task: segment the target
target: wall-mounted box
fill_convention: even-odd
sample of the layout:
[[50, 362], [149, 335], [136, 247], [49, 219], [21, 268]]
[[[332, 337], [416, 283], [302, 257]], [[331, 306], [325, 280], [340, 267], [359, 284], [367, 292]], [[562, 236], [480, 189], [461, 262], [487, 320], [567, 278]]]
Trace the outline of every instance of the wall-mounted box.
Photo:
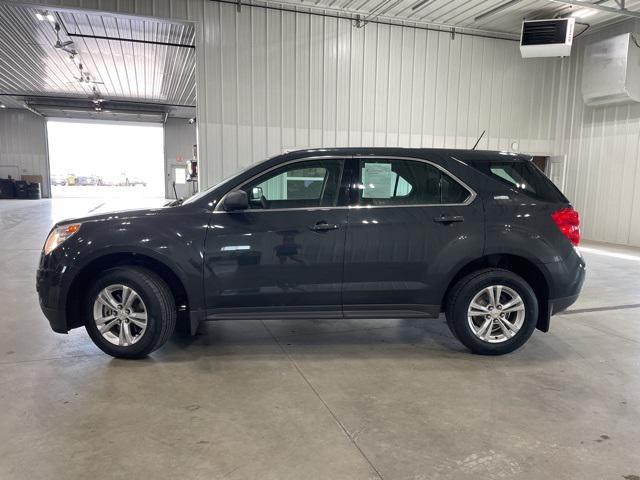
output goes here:
[[590, 106], [598, 106], [629, 103], [630, 102], [640, 102], [640, 47], [633, 34], [627, 33], [587, 45], [585, 49], [583, 62], [582, 91], [584, 102]]

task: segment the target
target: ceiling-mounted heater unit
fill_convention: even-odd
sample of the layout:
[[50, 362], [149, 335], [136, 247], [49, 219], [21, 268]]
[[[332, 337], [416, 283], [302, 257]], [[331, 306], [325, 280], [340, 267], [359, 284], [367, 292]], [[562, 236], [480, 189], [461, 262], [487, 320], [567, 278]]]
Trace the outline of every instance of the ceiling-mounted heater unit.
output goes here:
[[542, 20], [527, 20], [523, 21], [521, 34], [520, 47], [521, 54], [523, 58], [545, 57], [561, 57], [570, 55], [573, 38], [575, 22], [575, 18], [565, 18]]

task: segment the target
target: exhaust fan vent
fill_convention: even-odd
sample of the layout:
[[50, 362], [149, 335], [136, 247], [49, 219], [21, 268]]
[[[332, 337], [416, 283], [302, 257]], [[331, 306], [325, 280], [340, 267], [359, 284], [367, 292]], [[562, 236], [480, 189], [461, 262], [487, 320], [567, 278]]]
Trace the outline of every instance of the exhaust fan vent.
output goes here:
[[528, 22], [523, 30], [522, 41], [522, 45], [537, 45], [555, 43], [564, 43], [566, 36], [567, 22], [547, 21], [542, 21], [540, 22]]

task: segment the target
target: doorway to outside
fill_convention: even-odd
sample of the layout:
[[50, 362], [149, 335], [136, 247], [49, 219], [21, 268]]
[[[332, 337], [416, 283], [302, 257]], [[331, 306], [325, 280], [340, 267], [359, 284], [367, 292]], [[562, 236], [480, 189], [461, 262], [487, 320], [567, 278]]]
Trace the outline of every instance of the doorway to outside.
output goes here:
[[164, 137], [162, 124], [154, 123], [119, 122], [59, 119], [48, 119], [47, 128], [52, 197], [121, 199], [126, 200], [161, 198], [165, 197], [164, 174]]

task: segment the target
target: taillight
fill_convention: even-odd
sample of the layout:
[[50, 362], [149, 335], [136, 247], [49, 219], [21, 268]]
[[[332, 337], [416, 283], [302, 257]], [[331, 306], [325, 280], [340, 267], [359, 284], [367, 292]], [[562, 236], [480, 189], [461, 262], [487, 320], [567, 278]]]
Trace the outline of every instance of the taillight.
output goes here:
[[562, 233], [570, 240], [573, 245], [578, 246], [580, 239], [580, 227], [579, 229], [580, 222], [579, 213], [571, 207], [558, 210], [552, 213], [551, 216], [554, 221]]

